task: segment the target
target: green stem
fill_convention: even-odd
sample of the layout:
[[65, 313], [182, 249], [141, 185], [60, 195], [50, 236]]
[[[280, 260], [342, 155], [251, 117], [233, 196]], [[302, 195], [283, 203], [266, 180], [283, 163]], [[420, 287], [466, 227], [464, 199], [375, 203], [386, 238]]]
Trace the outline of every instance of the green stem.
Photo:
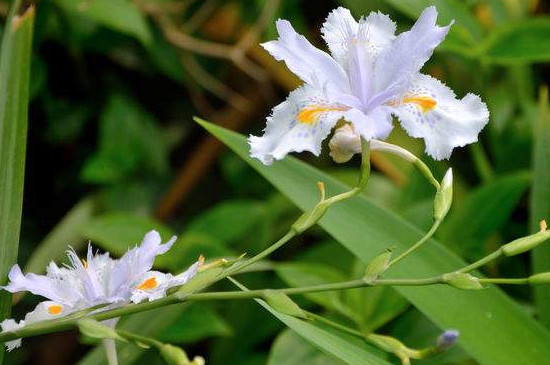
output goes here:
[[476, 269], [486, 264], [487, 263], [496, 259], [502, 255], [502, 251], [503, 250], [499, 249], [495, 251], [475, 262], [459, 270], [458, 271], [458, 272], [463, 273], [467, 273]]
[[419, 248], [434, 235], [440, 224], [441, 224], [442, 220], [436, 220], [433, 224], [429, 231], [418, 241], [412, 246], [404, 252], [389, 263], [388, 267], [390, 267], [395, 264], [397, 263], [415, 251]]
[[529, 284], [529, 278], [479, 278], [478, 281], [483, 284], [499, 284], [518, 285], [522, 285]]
[[320, 322], [333, 328], [338, 330], [363, 339], [365, 339], [365, 336], [360, 332], [356, 330], [343, 325], [339, 324], [319, 315], [316, 314], [308, 311], [304, 311], [307, 315], [307, 317], [319, 322]]
[[370, 150], [368, 141], [362, 140], [362, 150], [361, 169], [357, 186], [350, 190], [327, 199], [324, 199], [324, 190], [322, 193], [321, 201], [310, 211], [305, 213], [293, 224], [291, 228], [283, 237], [263, 251], [242, 263], [236, 265], [227, 271], [227, 276], [237, 273], [255, 263], [266, 257], [284, 245], [297, 235], [307, 229], [316, 224], [318, 220], [322, 218], [327, 209], [332, 205], [343, 200], [350, 198], [360, 193], [367, 185], [370, 175]]

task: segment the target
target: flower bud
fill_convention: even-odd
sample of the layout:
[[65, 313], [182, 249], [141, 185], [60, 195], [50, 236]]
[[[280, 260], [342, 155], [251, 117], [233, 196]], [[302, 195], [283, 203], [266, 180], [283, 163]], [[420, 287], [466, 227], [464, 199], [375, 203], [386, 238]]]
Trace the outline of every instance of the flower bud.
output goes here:
[[264, 290], [263, 297], [267, 304], [277, 311], [281, 313], [300, 318], [307, 318], [306, 313], [291, 299], [287, 295], [283, 293], [267, 289], [269, 290]]
[[550, 231], [544, 230], [534, 234], [524, 237], [517, 239], [506, 244], [501, 247], [502, 252], [507, 256], [512, 256], [517, 255], [530, 250], [534, 248], [545, 241], [550, 237]]
[[352, 158], [354, 154], [361, 152], [361, 141], [360, 137], [348, 123], [337, 129], [336, 129], [329, 143], [330, 155], [335, 162], [340, 163], [348, 162]]
[[158, 348], [159, 352], [164, 361], [169, 365], [190, 365], [192, 364], [184, 351], [179, 347], [172, 345], [168, 344], [164, 344]]
[[375, 257], [368, 265], [365, 271], [365, 274], [363, 278], [367, 283], [371, 283], [375, 281], [378, 277], [388, 269], [392, 254], [392, 250], [386, 250], [385, 252]]
[[452, 170], [453, 169], [449, 168], [446, 173], [441, 183], [440, 189], [438, 190], [434, 199], [434, 203], [433, 214], [435, 220], [442, 220], [447, 214], [450, 209], [452, 203], [453, 195], [453, 177]]
[[296, 221], [292, 226], [292, 229], [298, 234], [302, 233], [317, 223], [324, 215], [330, 206], [330, 204], [328, 204], [324, 201], [321, 201], [311, 210], [303, 213]]
[[387, 152], [397, 156], [409, 162], [414, 163], [421, 160], [413, 154], [407, 150], [405, 148], [375, 139], [370, 140], [370, 149], [373, 151], [378, 151]]
[[550, 272], [545, 272], [543, 273], [535, 274], [529, 277], [528, 280], [529, 284], [535, 285], [538, 284], [546, 284], [550, 283]]
[[459, 335], [459, 331], [455, 330], [446, 330], [437, 338], [436, 345], [437, 351], [441, 351], [439, 352], [445, 351], [449, 349], [454, 346], [458, 339]]
[[442, 278], [443, 282], [453, 287], [461, 289], [478, 290], [483, 288], [478, 279], [470, 274], [464, 273], [455, 272], [453, 273], [448, 273], [443, 275]]

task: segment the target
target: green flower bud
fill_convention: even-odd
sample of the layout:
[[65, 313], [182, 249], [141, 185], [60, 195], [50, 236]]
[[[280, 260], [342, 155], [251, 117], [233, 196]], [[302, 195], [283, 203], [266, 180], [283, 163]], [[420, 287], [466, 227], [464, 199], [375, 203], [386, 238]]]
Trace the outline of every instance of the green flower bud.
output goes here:
[[305, 312], [291, 299], [287, 295], [283, 293], [267, 289], [269, 290], [264, 290], [263, 297], [267, 304], [277, 311], [288, 315], [300, 318], [306, 318], [307, 316]]
[[520, 254], [530, 250], [534, 248], [540, 244], [546, 241], [550, 236], [550, 231], [546, 230], [539, 231], [540, 232], [524, 237], [517, 239], [506, 244], [501, 247], [502, 252], [507, 256], [512, 256]]
[[184, 351], [179, 347], [172, 345], [168, 344], [164, 344], [158, 348], [159, 352], [164, 361], [169, 365], [190, 365], [192, 364]]
[[392, 251], [388, 249], [383, 253], [375, 257], [368, 265], [365, 271], [365, 274], [363, 278], [367, 283], [371, 283], [375, 281], [378, 277], [388, 269], [392, 254]]
[[447, 284], [456, 288], [462, 289], [477, 290], [482, 289], [483, 287], [477, 278], [469, 274], [465, 273], [453, 272], [455, 273], [450, 273], [442, 275], [442, 280]]
[[115, 329], [108, 327], [103, 325], [97, 321], [92, 319], [82, 319], [77, 322], [78, 327], [80, 331], [83, 335], [88, 336], [92, 338], [103, 339], [114, 339], [126, 342], [126, 340], [117, 333]]
[[446, 173], [441, 183], [440, 189], [438, 190], [434, 199], [433, 215], [435, 220], [442, 220], [447, 214], [452, 204], [453, 194], [453, 177], [452, 170], [453, 169], [449, 168]]
[[543, 272], [545, 273], [541, 273], [530, 276], [528, 279], [529, 284], [535, 285], [538, 284], [549, 284], [550, 282], [550, 272]]
[[292, 229], [298, 234], [302, 233], [314, 225], [323, 217], [330, 205], [321, 200], [312, 210], [303, 213], [292, 226]]

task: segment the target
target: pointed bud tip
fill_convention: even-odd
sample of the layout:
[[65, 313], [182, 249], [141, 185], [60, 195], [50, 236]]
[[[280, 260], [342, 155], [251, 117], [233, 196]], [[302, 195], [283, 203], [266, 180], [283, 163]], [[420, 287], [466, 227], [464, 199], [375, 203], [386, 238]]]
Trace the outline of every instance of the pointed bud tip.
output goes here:
[[447, 330], [442, 333], [437, 339], [437, 348], [440, 350], [446, 350], [450, 348], [455, 345], [459, 337], [459, 332], [458, 330], [450, 329], [452, 330]]

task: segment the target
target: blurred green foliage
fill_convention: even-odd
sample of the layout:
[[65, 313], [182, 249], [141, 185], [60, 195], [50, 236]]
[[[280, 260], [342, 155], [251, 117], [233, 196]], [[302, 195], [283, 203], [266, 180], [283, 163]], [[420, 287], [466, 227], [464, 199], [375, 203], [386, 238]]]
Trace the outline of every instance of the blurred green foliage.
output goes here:
[[[258, 252], [278, 238], [298, 215], [300, 210], [234, 153], [223, 150], [191, 119], [194, 114], [247, 133], [262, 129], [270, 109], [281, 101], [295, 82], [284, 67], [271, 61], [255, 44], [275, 37], [274, 18], [287, 18], [314, 43], [320, 45], [319, 27], [330, 10], [340, 5], [349, 7], [357, 17], [378, 10], [389, 14], [402, 30], [408, 28], [426, 5], [437, 5], [440, 25], [456, 20], [450, 35], [423, 70], [449, 83], [459, 96], [471, 90], [487, 101], [492, 117], [477, 146], [458, 150], [449, 162], [435, 162], [423, 157], [440, 179], [449, 165], [455, 172], [455, 200], [449, 216], [436, 237], [447, 248], [428, 248], [418, 254], [427, 265], [406, 275], [418, 275], [434, 266], [451, 265], [449, 248], [471, 262], [505, 242], [530, 232], [548, 211], [550, 192], [542, 187], [548, 182], [548, 107], [537, 106], [539, 91], [550, 79], [550, 20], [547, 3], [535, 0], [364, 0], [283, 1], [269, 13], [273, 0], [43, 0], [37, 3], [30, 89], [31, 98], [23, 216], [19, 261], [38, 273], [50, 259], [61, 260], [68, 243], [81, 250], [87, 241], [118, 256], [154, 227], [166, 238], [179, 235], [172, 253], [158, 259], [157, 268], [181, 272], [202, 253], [209, 259]], [[175, 305], [122, 319], [121, 328], [184, 346], [188, 354], [204, 356], [208, 364], [311, 365], [353, 363], [358, 353], [375, 354], [387, 364], [396, 360], [356, 342], [346, 342], [333, 330], [276, 313], [295, 333], [252, 300]], [[316, 227], [274, 255], [273, 260], [241, 278], [248, 288], [260, 288], [317, 284], [358, 277], [375, 247], [399, 243], [382, 241], [393, 228], [387, 223], [358, 233], [352, 245], [328, 226]], [[304, 308], [365, 331], [375, 331], [397, 337], [412, 346], [432, 345], [448, 307], [430, 311], [411, 294], [382, 287], [306, 295], [295, 299]], [[425, 231], [430, 225], [433, 190], [410, 166], [380, 155], [365, 195], [371, 205], [396, 222], [406, 221]], [[72, 333], [26, 340], [23, 348], [7, 355], [6, 364], [104, 364], [102, 349]], [[465, 346], [418, 364], [496, 364], [475, 347], [476, 337], [486, 334], [465, 332]], [[548, 325], [550, 306], [542, 292], [534, 300], [531, 288], [501, 288], [534, 319], [519, 327], [524, 332], [540, 318]], [[485, 269], [486, 276], [522, 276], [531, 273], [531, 260], [524, 256], [498, 261]], [[354, 184], [358, 160], [338, 167], [325, 154], [320, 160], [299, 155], [343, 183]], [[119, 343], [120, 364], [162, 364], [156, 353]], [[421, 156], [423, 145], [396, 129], [389, 139]], [[245, 51], [247, 63], [231, 53], [251, 28], [260, 31]], [[25, 296], [13, 310], [18, 317], [37, 303]], [[454, 311], [456, 323], [468, 322], [469, 312]], [[534, 270], [549, 270], [540, 258]], [[235, 290], [232, 284], [218, 284], [217, 289]], [[534, 255], [550, 257], [544, 247]], [[364, 216], [352, 218], [367, 226]], [[308, 196], [316, 198], [313, 184]], [[534, 324], [533, 334], [543, 330]], [[505, 351], [494, 347], [486, 352]]]

